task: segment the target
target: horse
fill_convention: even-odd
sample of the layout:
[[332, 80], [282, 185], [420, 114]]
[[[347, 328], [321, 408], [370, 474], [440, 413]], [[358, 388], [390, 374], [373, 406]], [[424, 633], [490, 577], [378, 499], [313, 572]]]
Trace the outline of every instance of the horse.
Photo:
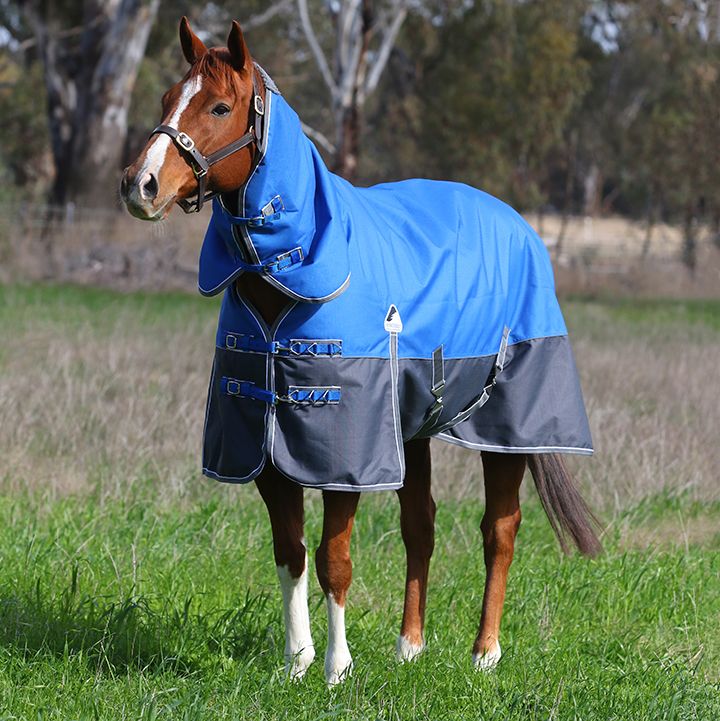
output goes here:
[[[303, 487], [321, 488], [324, 514], [321, 539], [315, 554], [316, 575], [327, 600], [328, 632], [324, 671], [329, 686], [346, 679], [354, 666], [345, 633], [345, 607], [352, 576], [350, 540], [360, 495], [367, 490], [394, 489], [400, 502], [400, 531], [406, 551], [405, 597], [396, 653], [399, 662], [413, 661], [425, 647], [425, 611], [436, 507], [431, 490], [431, 436], [481, 451], [486, 504], [481, 524], [486, 575], [479, 627], [472, 648], [472, 662], [479, 670], [492, 670], [501, 659], [500, 628], [508, 575], [521, 518], [519, 489], [528, 466], [543, 506], [564, 551], [571, 541], [586, 556], [600, 552], [596, 520], [578, 491], [559, 453], [592, 453], [582, 399], [554, 290], [549, 257], [541, 240], [509, 207], [476, 189], [435, 181], [406, 181], [365, 189], [355, 188], [328, 171], [268, 74], [252, 59], [238, 21], [233, 21], [226, 47], [207, 48], [183, 16], [179, 27], [180, 43], [190, 70], [162, 97], [162, 119], [135, 162], [124, 171], [120, 193], [131, 215], [146, 221], [164, 220], [176, 204], [193, 213], [213, 198], [213, 217], [200, 255], [200, 289], [206, 296], [225, 291], [206, 418], [203, 471], [219, 481], [254, 482], [268, 510], [284, 612], [286, 671], [291, 679], [301, 679], [316, 656], [308, 614], [308, 558], [304, 535]], [[430, 353], [416, 340], [431, 326], [444, 337]], [[322, 317], [345, 337], [311, 335]], [[452, 304], [463, 305], [463, 320], [442, 319]], [[299, 336], [277, 339], [292, 317]], [[450, 352], [461, 335], [474, 353]], [[492, 290], [464, 289], [480, 275]], [[523, 330], [511, 331], [502, 321], [512, 317]], [[410, 279], [417, 275], [414, 302], [409, 301]], [[360, 329], [368, 326], [373, 340], [360, 339]], [[447, 243], [437, 240], [447, 231], [453, 236]], [[423, 226], [434, 225], [431, 240]], [[443, 277], [444, 290], [432, 283]], [[381, 278], [381, 266], [393, 281]], [[394, 297], [386, 313], [380, 307]]]

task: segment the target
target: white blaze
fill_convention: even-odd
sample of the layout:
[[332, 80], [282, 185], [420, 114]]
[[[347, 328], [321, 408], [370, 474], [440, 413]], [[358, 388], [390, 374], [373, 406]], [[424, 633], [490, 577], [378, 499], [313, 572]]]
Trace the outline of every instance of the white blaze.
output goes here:
[[[167, 151], [170, 146], [172, 139], [167, 134], [159, 134], [155, 137], [146, 154], [145, 161], [138, 177], [143, 178], [146, 173], [152, 173], [157, 179], [164, 164]], [[178, 130], [182, 115], [189, 105], [191, 100], [202, 89], [202, 76], [196, 75], [187, 81], [184, 85], [177, 105], [171, 116], [165, 124]]]
[[328, 621], [328, 645], [325, 660], [325, 674], [328, 685], [332, 686], [344, 680], [350, 674], [352, 667], [352, 660], [347, 643], [345, 625], [345, 609], [336, 602], [331, 593], [327, 597]]
[[307, 561], [306, 556], [305, 567], [299, 578], [293, 578], [287, 567], [282, 566], [276, 567], [282, 591], [286, 639], [285, 650], [286, 668], [291, 678], [298, 679], [303, 676], [314, 658], [315, 652], [311, 634], [308, 607], [308, 584]]

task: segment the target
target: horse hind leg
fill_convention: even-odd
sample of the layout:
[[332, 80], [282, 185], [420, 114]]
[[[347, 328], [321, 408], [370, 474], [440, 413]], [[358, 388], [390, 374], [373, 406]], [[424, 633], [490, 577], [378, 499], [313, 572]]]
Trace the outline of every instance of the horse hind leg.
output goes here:
[[398, 490], [400, 505], [401, 533], [406, 550], [407, 562], [404, 608], [401, 628], [396, 647], [396, 654], [399, 661], [411, 661], [425, 648], [424, 624], [429, 566], [434, 547], [434, 523], [436, 507], [431, 494], [431, 464], [429, 438], [405, 443], [406, 475], [403, 488]]
[[484, 545], [484, 558], [486, 569], [486, 578], [481, 620], [473, 650], [473, 664], [481, 670], [491, 670], [501, 658], [501, 650], [499, 642], [500, 626], [505, 596], [508, 572], [513, 558], [515, 538], [521, 521], [519, 490], [527, 462], [524, 455], [504, 454], [482, 452], [486, 501], [486, 509], [481, 523]]
[[350, 539], [360, 494], [356, 492], [323, 491], [323, 500], [324, 512], [322, 538], [316, 553], [316, 569], [319, 582], [327, 600], [328, 620], [328, 644], [325, 659], [325, 675], [328, 685], [332, 686], [346, 679], [351, 672], [353, 663], [346, 639], [345, 624], [345, 604], [352, 577], [352, 563], [350, 555]]
[[266, 467], [256, 480], [256, 484], [267, 507], [272, 528], [274, 555], [283, 598], [285, 630], [285, 660], [287, 674], [294, 680], [301, 679], [316, 656], [311, 634], [308, 607], [308, 574], [307, 553], [303, 537], [304, 517], [302, 487], [286, 478], [271, 467]]

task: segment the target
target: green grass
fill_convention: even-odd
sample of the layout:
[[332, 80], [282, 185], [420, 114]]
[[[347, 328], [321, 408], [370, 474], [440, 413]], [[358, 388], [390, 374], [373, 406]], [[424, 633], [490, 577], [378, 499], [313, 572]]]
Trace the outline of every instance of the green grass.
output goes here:
[[[49, 503], [6, 497], [0, 503], [0, 719], [256, 719], [260, 718], [443, 719], [715, 719], [720, 717], [719, 671], [720, 549], [717, 544], [628, 550], [618, 538], [609, 538], [607, 554], [595, 561], [561, 557], [537, 503], [527, 508], [510, 581], [503, 632], [504, 658], [496, 672], [485, 676], [472, 671], [469, 654], [478, 618], [483, 580], [479, 527], [482, 511], [480, 502], [443, 503], [438, 513], [438, 540], [430, 588], [427, 653], [412, 665], [396, 666], [392, 652], [401, 609], [403, 558], [395, 501], [389, 496], [367, 497], [361, 505], [354, 540], [355, 577], [348, 614], [349, 639], [356, 665], [354, 676], [342, 687], [329, 692], [324, 685], [321, 662], [316, 662], [302, 683], [287, 682], [281, 668], [283, 642], [280, 606], [265, 512], [251, 488], [225, 490], [203, 481], [192, 498], [161, 505], [154, 501], [151, 478], [132, 500], [98, 502], [90, 496]], [[324, 646], [324, 607], [317, 587], [311, 597], [314, 636], [320, 653]], [[654, 521], [678, 510], [677, 503], [659, 499], [634, 514]], [[312, 544], [319, 536], [320, 508], [315, 500], [308, 507], [308, 537]]]
[[[326, 689], [321, 666], [326, 624], [323, 600], [316, 582], [311, 583], [311, 613], [318, 658], [303, 682], [289, 683], [282, 671], [283, 634], [280, 603], [266, 513], [254, 488], [226, 487], [200, 478], [195, 470], [171, 486], [166, 466], [132, 467], [127, 483], [109, 488], [105, 479], [115, 477], [119, 457], [111, 456], [73, 491], [58, 491], [44, 476], [21, 478], [0, 465], [0, 721], [7, 719], [432, 719], [716, 720], [720, 718], [720, 506], [667, 489], [610, 515], [605, 554], [595, 561], [561, 556], [533, 492], [526, 504], [510, 580], [502, 633], [503, 659], [494, 674], [478, 674], [471, 668], [470, 649], [478, 623], [484, 577], [479, 526], [483, 508], [479, 497], [444, 501], [439, 505], [437, 543], [431, 571], [426, 652], [416, 663], [398, 666], [392, 653], [401, 615], [404, 558], [394, 494], [370, 495], [362, 500], [353, 539], [354, 580], [348, 607], [348, 638], [355, 661], [355, 673], [341, 688]], [[67, 330], [70, 345], [80, 338], [123, 344], [138, 336], [137, 350], [156, 360], [177, 334], [200, 328], [210, 343], [217, 303], [181, 294], [119, 294], [103, 290], [35, 285], [0, 287], [0, 374], [18, 373], [44, 355], [41, 339]], [[718, 336], [718, 303], [614, 302], [573, 299], [563, 304], [569, 324], [588, 355], [611, 341], [640, 338], [661, 352], [670, 334], [696, 344]], [[15, 469], [63, 467], [80, 450], [81, 434], [71, 434], [71, 454], [48, 459], [46, 449]], [[317, 494], [307, 493], [307, 539], [312, 549], [318, 541], [321, 517]], [[25, 451], [21, 438], [1, 434], [0, 457]], [[106, 355], [83, 355], [85, 382], [106, 363]], [[202, 349], [172, 372], [181, 377], [204, 358]], [[107, 401], [115, 413], [125, 412], [123, 404]], [[182, 437], [188, 461], [197, 456]], [[127, 418], [113, 423], [128, 435]], [[154, 373], [168, 372], [162, 358]], [[200, 383], [191, 390], [202, 403]], [[608, 466], [616, 475], [626, 466]], [[29, 417], [26, 432], [36, 433]]]

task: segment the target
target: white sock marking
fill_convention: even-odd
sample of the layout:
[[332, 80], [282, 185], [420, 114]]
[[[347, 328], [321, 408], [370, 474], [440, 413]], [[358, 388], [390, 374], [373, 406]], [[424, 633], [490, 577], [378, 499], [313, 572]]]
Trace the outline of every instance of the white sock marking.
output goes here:
[[[148, 149], [142, 169], [137, 177], [142, 178], [149, 172], [154, 174], [157, 179], [165, 161], [166, 154], [172, 140], [167, 134], [158, 134]], [[188, 80], [184, 85], [177, 105], [172, 115], [165, 124], [178, 130], [181, 118], [193, 97], [202, 89], [202, 76], [196, 75]]]
[[399, 662], [408, 662], [413, 660], [426, 648], [424, 643], [418, 645], [411, 642], [406, 637], [402, 635], [398, 637], [396, 647], [396, 657]]
[[493, 649], [482, 654], [473, 654], [473, 665], [479, 670], [487, 672], [493, 670], [497, 665], [501, 657], [501, 650], [499, 642], [496, 641]]
[[343, 681], [350, 675], [352, 668], [352, 660], [347, 643], [345, 625], [345, 609], [336, 602], [331, 593], [327, 597], [328, 621], [328, 645], [325, 660], [325, 675], [328, 686], [333, 686]]
[[304, 570], [299, 578], [293, 578], [287, 567], [276, 567], [282, 591], [286, 639], [285, 650], [286, 670], [292, 679], [301, 679], [316, 656], [311, 635], [308, 605], [308, 582], [307, 561], [306, 557]]

